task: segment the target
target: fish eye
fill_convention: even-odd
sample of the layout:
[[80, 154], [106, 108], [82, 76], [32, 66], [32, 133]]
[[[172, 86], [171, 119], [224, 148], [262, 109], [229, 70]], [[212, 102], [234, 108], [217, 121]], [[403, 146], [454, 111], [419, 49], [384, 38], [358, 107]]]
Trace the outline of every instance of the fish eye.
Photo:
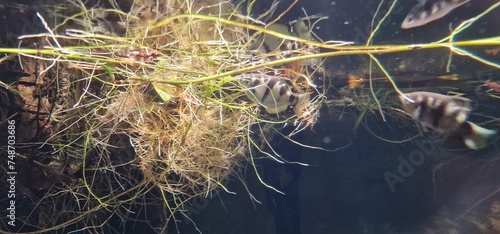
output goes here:
[[413, 16], [409, 16], [407, 19], [408, 24], [409, 23], [412, 23], [414, 21], [414, 17]]

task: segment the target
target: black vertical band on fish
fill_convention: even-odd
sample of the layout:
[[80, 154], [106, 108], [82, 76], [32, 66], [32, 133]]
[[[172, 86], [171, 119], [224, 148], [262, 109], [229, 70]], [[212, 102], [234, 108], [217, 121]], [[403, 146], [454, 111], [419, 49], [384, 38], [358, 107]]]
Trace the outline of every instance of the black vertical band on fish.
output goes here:
[[264, 107], [267, 113], [272, 114], [277, 114], [286, 110], [292, 106], [295, 113], [298, 117], [301, 117], [305, 109], [310, 102], [310, 93], [297, 94], [293, 93], [286, 81], [288, 80], [287, 78], [256, 73], [252, 74], [246, 74], [237, 76], [238, 80], [245, 88], [246, 95], [253, 101]]
[[410, 11], [406, 17], [401, 24], [401, 28], [406, 29], [422, 26], [445, 16], [453, 10], [458, 7], [470, 1], [471, 0], [420, 0]]
[[400, 99], [404, 110], [416, 121], [426, 129], [431, 129], [436, 132], [443, 135], [450, 136], [456, 134], [460, 135], [463, 139], [466, 146], [471, 149], [479, 149], [484, 147], [488, 144], [488, 140], [492, 138], [496, 135], [496, 131], [483, 128], [467, 120], [469, 114], [471, 110], [471, 100], [466, 98], [449, 96], [430, 92], [413, 92], [400, 95]]

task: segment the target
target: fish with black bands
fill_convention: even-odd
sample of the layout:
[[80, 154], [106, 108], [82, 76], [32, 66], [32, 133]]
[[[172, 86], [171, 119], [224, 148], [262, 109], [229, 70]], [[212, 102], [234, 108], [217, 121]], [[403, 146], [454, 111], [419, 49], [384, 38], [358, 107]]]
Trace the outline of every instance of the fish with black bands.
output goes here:
[[496, 131], [483, 128], [467, 120], [471, 109], [471, 100], [463, 97], [450, 96], [428, 92], [413, 92], [404, 94], [399, 96], [404, 110], [416, 121], [422, 125], [426, 129], [431, 129], [440, 134], [447, 136], [457, 134], [462, 137], [465, 145], [471, 149], [479, 149], [485, 147], [490, 139], [496, 135]]
[[410, 11], [406, 17], [401, 25], [401, 28], [406, 29], [422, 26], [445, 16], [453, 10], [461, 6], [470, 1], [471, 0], [419, 0], [417, 4]]
[[306, 93], [298, 94], [293, 92], [287, 82], [288, 79], [284, 77], [274, 76], [263, 74], [256, 73], [252, 74], [246, 74], [237, 76], [238, 80], [245, 88], [246, 95], [253, 101], [264, 107], [267, 113], [272, 114], [277, 114], [286, 110], [292, 106], [295, 113], [298, 117], [301, 117], [306, 107], [310, 102], [310, 93]]

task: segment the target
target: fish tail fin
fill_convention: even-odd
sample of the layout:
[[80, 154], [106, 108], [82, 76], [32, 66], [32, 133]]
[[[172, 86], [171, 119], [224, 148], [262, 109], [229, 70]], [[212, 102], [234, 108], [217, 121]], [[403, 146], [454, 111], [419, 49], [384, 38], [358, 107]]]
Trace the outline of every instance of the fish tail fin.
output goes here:
[[304, 110], [310, 103], [311, 102], [311, 98], [310, 100], [311, 93], [302, 93], [304, 94], [299, 94], [297, 97], [297, 102], [294, 106], [294, 113], [295, 113], [297, 117], [302, 117]]
[[494, 130], [490, 130], [490, 129], [483, 128], [473, 123], [469, 122], [465, 122], [464, 127], [466, 131], [465, 132], [464, 137], [463, 135], [465, 145], [470, 149], [474, 149], [475, 150], [480, 149], [486, 146], [491, 138], [492, 138], [498, 133]]

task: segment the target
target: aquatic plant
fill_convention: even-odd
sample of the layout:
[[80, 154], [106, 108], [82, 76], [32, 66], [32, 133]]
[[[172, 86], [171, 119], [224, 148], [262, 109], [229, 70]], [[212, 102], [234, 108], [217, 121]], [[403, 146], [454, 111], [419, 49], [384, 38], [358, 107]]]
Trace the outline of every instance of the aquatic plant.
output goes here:
[[[34, 206], [32, 210], [18, 214], [18, 220], [24, 224], [18, 229], [5, 229], [0, 232], [21, 230], [25, 232], [64, 232], [66, 227], [75, 230], [98, 230], [110, 222], [110, 214], [125, 220], [135, 219], [138, 208], [161, 203], [169, 213], [162, 213], [162, 226], [154, 226], [161, 233], [170, 221], [175, 221], [182, 213], [181, 207], [194, 197], [228, 189], [223, 185], [228, 179], [237, 178], [237, 169], [248, 160], [257, 172], [252, 148], [261, 149], [252, 131], [264, 136], [267, 130], [286, 123], [296, 126], [295, 133], [315, 124], [319, 108], [325, 103], [327, 88], [320, 90], [314, 85], [315, 79], [325, 79], [326, 75], [316, 70], [309, 72], [309, 60], [320, 66], [324, 58], [348, 55], [367, 55], [392, 82], [394, 90], [398, 90], [391, 76], [377, 59], [377, 55], [448, 47], [452, 53], [467, 56], [498, 69], [498, 64], [473, 55], [462, 48], [489, 45], [500, 45], [500, 37], [460, 41], [455, 41], [454, 37], [497, 6], [457, 27], [449, 37], [432, 43], [415, 45], [373, 45], [369, 42], [363, 46], [341, 41], [324, 41], [298, 37], [271, 30], [268, 25], [241, 13], [228, 2], [169, 1], [163, 4], [152, 2], [133, 3], [129, 11], [122, 11], [114, 0], [100, 6], [90, 6], [76, 0], [54, 15], [63, 16], [51, 22], [39, 13], [38, 17], [46, 32], [20, 36], [20, 48], [0, 48], [0, 52], [7, 54], [1, 61], [5, 62], [17, 57], [25, 72], [18, 80], [0, 81], [4, 104], [23, 109], [24, 113], [4, 112], [2, 123], [12, 119], [20, 120], [19, 129], [27, 130], [18, 136], [20, 149], [16, 155], [19, 167], [38, 177], [36, 181], [19, 181], [20, 186], [27, 186], [27, 204]], [[236, 75], [254, 71], [292, 75], [296, 92], [315, 92], [316, 97], [306, 109], [306, 114], [300, 117], [284, 114], [280, 118], [261, 114], [258, 106], [244, 98], [244, 88], [235, 80]], [[258, 54], [249, 49], [257, 36], [271, 35], [297, 44], [295, 50]], [[368, 79], [371, 88], [350, 99], [346, 98], [329, 101], [328, 105], [345, 105], [351, 101], [353, 106], [372, 111], [383, 106], [373, 89], [372, 79]], [[262, 152], [278, 162], [287, 162], [274, 152]], [[379, 31], [376, 26], [370, 38]], [[32, 48], [30, 42], [36, 42], [37, 48]], [[264, 138], [261, 144], [271, 145]], [[271, 188], [259, 177], [264, 186]], [[268, 59], [271, 55], [279, 59]]]

